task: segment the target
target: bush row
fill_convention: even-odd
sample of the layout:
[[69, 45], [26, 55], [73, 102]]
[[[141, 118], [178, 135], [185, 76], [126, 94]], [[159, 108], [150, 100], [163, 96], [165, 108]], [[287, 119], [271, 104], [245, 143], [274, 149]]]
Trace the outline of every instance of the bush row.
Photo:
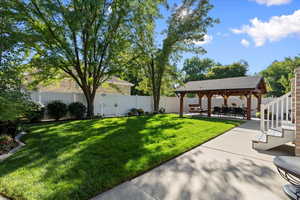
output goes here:
[[56, 120], [56, 121], [66, 116], [69, 110], [70, 116], [76, 119], [82, 119], [85, 117], [86, 111], [86, 106], [83, 104], [79, 102], [75, 102], [68, 105], [68, 106], [64, 103], [60, 101], [52, 101], [54, 102], [50, 102], [46, 107], [48, 115]]
[[[144, 110], [140, 108], [139, 109], [137, 108], [133, 108], [126, 114], [129, 116], [139, 116], [151, 114], [149, 112], [144, 112]], [[161, 114], [165, 113], [165, 108], [160, 108], [158, 112], [153, 112], [152, 114], [156, 114], [160, 113]]]
[[31, 110], [26, 113], [26, 118], [31, 122], [36, 122], [41, 121], [44, 116], [45, 111], [47, 110], [48, 115], [52, 118], [56, 120], [56, 121], [66, 116], [68, 112], [69, 112], [72, 118], [78, 119], [82, 119], [85, 117], [86, 111], [86, 106], [83, 104], [79, 102], [75, 102], [68, 105], [60, 101], [51, 101], [46, 107], [46, 108], [40, 105], [35, 103]]

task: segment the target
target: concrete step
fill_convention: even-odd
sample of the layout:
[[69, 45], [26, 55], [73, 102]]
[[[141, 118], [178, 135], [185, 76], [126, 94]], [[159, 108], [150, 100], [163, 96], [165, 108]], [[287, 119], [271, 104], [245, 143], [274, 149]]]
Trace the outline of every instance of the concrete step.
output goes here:
[[278, 131], [273, 130], [273, 131], [266, 133], [268, 134], [263, 133], [255, 140], [252, 141], [252, 146], [254, 149], [261, 150], [268, 150], [282, 145], [287, 143], [292, 142], [295, 140], [295, 132], [292, 130], [283, 129], [283, 132], [279, 134]]

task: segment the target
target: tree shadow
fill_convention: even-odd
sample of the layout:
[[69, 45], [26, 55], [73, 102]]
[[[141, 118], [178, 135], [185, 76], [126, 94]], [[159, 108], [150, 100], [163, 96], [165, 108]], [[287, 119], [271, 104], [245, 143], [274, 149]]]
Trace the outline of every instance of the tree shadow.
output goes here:
[[[13, 179], [19, 179], [22, 181], [13, 181], [10, 186], [9, 190], [0, 190], [0, 192], [11, 194], [15, 197], [25, 198], [27, 195], [34, 199], [87, 199], [124, 181], [134, 177], [148, 169], [152, 168], [171, 157], [175, 153], [171, 152], [163, 151], [164, 145], [173, 145], [163, 142], [159, 143], [159, 140], [173, 138], [172, 133], [167, 133], [163, 130], [170, 129], [180, 129], [186, 122], [175, 120], [166, 120], [168, 116], [160, 115], [155, 116], [133, 117], [125, 118], [122, 120], [115, 120], [111, 119], [103, 120], [99, 123], [99, 120], [91, 120], [44, 124], [32, 127], [30, 132], [24, 139], [27, 145], [16, 154], [0, 165], [0, 186], [5, 184], [3, 177]], [[47, 193], [37, 193], [33, 194], [28, 188], [36, 187], [37, 191], [47, 187]], [[23, 180], [24, 176], [22, 173], [28, 173], [28, 171], [36, 173], [31, 175], [35, 177], [32, 181], [29, 174], [25, 175], [27, 179]], [[15, 191], [13, 188], [19, 188]]]
[[204, 200], [208, 199], [221, 200], [231, 200], [256, 199], [260, 194], [252, 194], [248, 191], [258, 191], [262, 193], [264, 197], [268, 196], [278, 197], [278, 199], [285, 199], [285, 197], [281, 191], [281, 187], [280, 183], [276, 182], [276, 178], [280, 179], [279, 175], [270, 167], [265, 164], [255, 162], [249, 159], [241, 159], [238, 161], [234, 161], [231, 159], [205, 159], [204, 154], [199, 156], [199, 154], [202, 154], [201, 150], [197, 150], [194, 154], [189, 153], [189, 156], [183, 156], [173, 160], [162, 166], [151, 171], [143, 176], [137, 178], [132, 181], [133, 184], [156, 199], [167, 200], [179, 200], [184, 199], [188, 200], [193, 199]]

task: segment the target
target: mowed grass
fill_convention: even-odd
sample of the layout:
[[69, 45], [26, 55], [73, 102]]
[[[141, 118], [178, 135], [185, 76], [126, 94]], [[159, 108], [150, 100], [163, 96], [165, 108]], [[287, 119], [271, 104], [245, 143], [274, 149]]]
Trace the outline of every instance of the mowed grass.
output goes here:
[[29, 128], [29, 133], [22, 139], [27, 145], [14, 155], [0, 164], [0, 193], [15, 199], [53, 199], [57, 200], [76, 199], [88, 199], [120, 183], [152, 168], [165, 161], [233, 128], [241, 123], [241, 121], [215, 119], [179, 118], [178, 115], [168, 114], [153, 116], [114, 118], [99, 120], [88, 120], [34, 125]]

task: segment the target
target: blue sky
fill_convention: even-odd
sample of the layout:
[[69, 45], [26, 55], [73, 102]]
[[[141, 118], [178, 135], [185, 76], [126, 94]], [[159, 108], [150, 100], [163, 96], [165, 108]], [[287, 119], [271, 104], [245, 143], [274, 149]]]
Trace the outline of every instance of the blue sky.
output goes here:
[[[210, 2], [214, 5], [214, 9], [210, 13], [211, 16], [220, 19], [220, 24], [218, 24], [208, 30], [209, 39], [207, 43], [202, 45], [207, 50], [207, 54], [199, 56], [202, 58], [209, 57], [223, 64], [229, 64], [242, 59], [249, 63], [249, 74], [251, 75], [264, 69], [275, 60], [281, 60], [288, 56], [292, 57], [300, 54], [300, 0], [211, 0]], [[158, 20], [157, 33], [166, 27], [164, 20]], [[183, 60], [194, 55], [185, 53], [177, 66], [181, 69]], [[174, 3], [180, 4], [180, 0], [168, 0], [171, 5]], [[161, 11], [164, 16], [168, 16], [168, 12], [162, 7]], [[159, 40], [162, 37], [157, 36]]]

